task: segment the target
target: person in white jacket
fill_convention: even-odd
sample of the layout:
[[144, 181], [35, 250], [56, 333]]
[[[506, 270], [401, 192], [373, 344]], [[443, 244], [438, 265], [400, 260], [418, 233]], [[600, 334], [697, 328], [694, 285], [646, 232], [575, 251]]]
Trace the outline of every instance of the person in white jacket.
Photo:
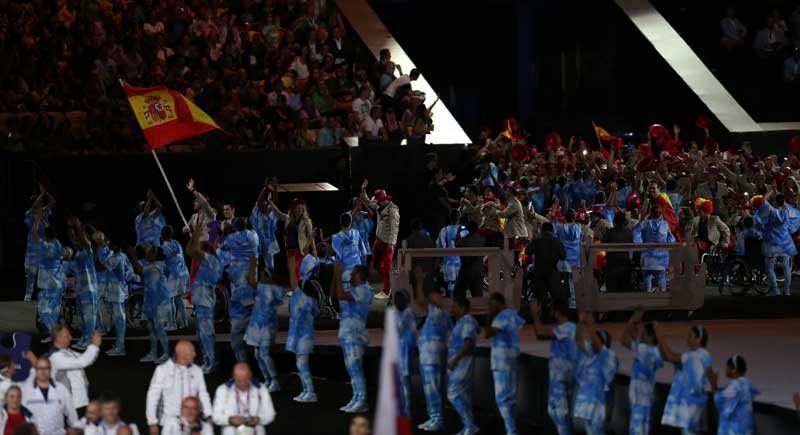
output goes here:
[[197, 397], [188, 397], [183, 400], [181, 407], [181, 415], [166, 422], [163, 428], [162, 435], [214, 435], [213, 426], [200, 418], [201, 403]]
[[[150, 435], [158, 435], [160, 426], [180, 415], [180, 407], [184, 398], [189, 397], [197, 397], [202, 405], [202, 412], [205, 417], [210, 417], [213, 408], [201, 368], [193, 364], [196, 354], [192, 343], [182, 339], [175, 346], [174, 358], [158, 366], [153, 374], [146, 398], [146, 417]], [[161, 402], [161, 415], [157, 414]]]
[[130, 430], [131, 435], [139, 435], [138, 427], [134, 424], [130, 424], [125, 422], [119, 418], [120, 408], [120, 401], [119, 397], [111, 393], [103, 393], [99, 399], [101, 420], [93, 424], [88, 424], [84, 429], [84, 435], [118, 435], [124, 432], [126, 428]]
[[21, 383], [22, 389], [23, 404], [33, 415], [32, 421], [36, 426], [40, 435], [62, 435], [66, 434], [65, 425], [65, 418], [69, 426], [74, 425], [78, 419], [71, 395], [66, 387], [55, 382], [51, 376], [51, 363], [47, 357], [39, 357], [36, 361], [30, 377]]
[[214, 423], [222, 428], [222, 435], [240, 435], [244, 434], [257, 435], [266, 435], [265, 426], [271, 423], [276, 415], [270, 395], [265, 385], [253, 380], [251, 370], [248, 364], [241, 361], [234, 366], [232, 379], [218, 387], [215, 394], [213, 419]]
[[83, 416], [89, 403], [88, 390], [88, 380], [84, 370], [95, 362], [99, 353], [99, 347], [102, 342], [102, 336], [96, 331], [92, 338], [92, 342], [83, 353], [70, 349], [72, 338], [69, 328], [65, 325], [61, 324], [54, 328], [54, 338], [53, 343], [55, 350], [49, 357], [52, 368], [51, 375], [58, 384], [66, 387], [71, 392], [73, 404], [79, 416]]

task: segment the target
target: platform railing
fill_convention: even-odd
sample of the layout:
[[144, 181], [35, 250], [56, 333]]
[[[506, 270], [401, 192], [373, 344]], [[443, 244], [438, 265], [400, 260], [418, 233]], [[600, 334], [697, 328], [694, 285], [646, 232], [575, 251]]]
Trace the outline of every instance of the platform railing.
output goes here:
[[[630, 310], [640, 307], [650, 310], [686, 310], [693, 311], [702, 307], [704, 302], [706, 271], [706, 264], [700, 262], [697, 249], [685, 243], [651, 243], [605, 244], [584, 244], [583, 249], [584, 268], [574, 268], [574, 280], [577, 306], [581, 308], [599, 312]], [[668, 291], [661, 293], [656, 282], [652, 287], [656, 289], [653, 293], [635, 290], [619, 292], [601, 292], [598, 280], [593, 273], [600, 253], [626, 252], [630, 253], [651, 251], [652, 250], [669, 250], [669, 266], [667, 273]]]
[[[401, 247], [397, 266], [392, 273], [391, 284], [392, 289], [408, 289], [413, 299], [413, 260], [423, 258], [439, 258], [449, 256], [488, 257], [488, 288], [482, 297], [470, 297], [472, 313], [480, 314], [488, 312], [488, 293], [499, 292], [503, 294], [509, 307], [518, 309], [520, 304], [522, 287], [522, 273], [513, 273], [516, 257], [515, 251], [507, 249], [507, 243], [503, 249], [496, 247], [433, 248], [427, 249], [417, 249]], [[446, 298], [445, 303], [449, 306], [450, 300]]]

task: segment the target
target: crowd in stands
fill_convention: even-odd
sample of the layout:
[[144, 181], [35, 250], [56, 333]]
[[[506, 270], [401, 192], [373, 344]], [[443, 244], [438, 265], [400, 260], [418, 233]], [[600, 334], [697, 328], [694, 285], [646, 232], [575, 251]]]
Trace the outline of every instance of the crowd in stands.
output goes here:
[[208, 114], [229, 134], [215, 133], [183, 144], [177, 149], [307, 149], [340, 145], [346, 136], [380, 141], [423, 138], [430, 127], [422, 96], [410, 92], [410, 83], [419, 72], [402, 70], [394, 64], [388, 51], [382, 52], [378, 62], [349, 28], [332, 0], [275, 0], [246, 2], [194, 1], [165, 1], [127, 2], [62, 0], [58, 1], [4, 2], [0, 7], [0, 53], [6, 60], [0, 68], [0, 146], [3, 150], [75, 155], [133, 153], [142, 152], [144, 142], [119, 85], [119, 79], [142, 87], [162, 85], [182, 93]]

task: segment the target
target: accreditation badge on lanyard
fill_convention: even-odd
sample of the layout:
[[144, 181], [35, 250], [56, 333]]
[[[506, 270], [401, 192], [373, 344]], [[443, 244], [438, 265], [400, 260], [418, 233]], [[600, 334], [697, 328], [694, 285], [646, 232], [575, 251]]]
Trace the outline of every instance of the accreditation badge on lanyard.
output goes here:
[[[238, 388], [236, 392], [238, 415], [243, 417], [246, 423], [250, 421], [250, 391], [245, 392], [245, 398], [243, 399], [240, 394]], [[250, 426], [246, 424], [240, 424], [236, 429], [237, 435], [254, 435], [254, 427]]]

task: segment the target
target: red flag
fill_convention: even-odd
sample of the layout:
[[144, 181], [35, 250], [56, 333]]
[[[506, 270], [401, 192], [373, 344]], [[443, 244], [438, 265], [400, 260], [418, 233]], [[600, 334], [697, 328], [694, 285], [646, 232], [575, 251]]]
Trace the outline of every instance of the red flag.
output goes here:
[[661, 209], [663, 218], [667, 221], [670, 230], [675, 237], [677, 241], [682, 242], [682, 236], [675, 213], [673, 206], [667, 194], [662, 192], [656, 197], [654, 201]]

